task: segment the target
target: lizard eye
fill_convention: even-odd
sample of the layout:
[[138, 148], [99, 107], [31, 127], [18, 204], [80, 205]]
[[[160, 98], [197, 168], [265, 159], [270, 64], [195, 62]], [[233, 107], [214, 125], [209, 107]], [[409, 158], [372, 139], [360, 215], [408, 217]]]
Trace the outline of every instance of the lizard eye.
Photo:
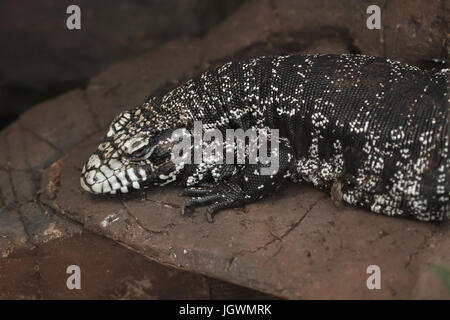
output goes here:
[[136, 160], [140, 160], [144, 158], [148, 153], [150, 149], [150, 147], [149, 145], [145, 145], [140, 148], [134, 151], [130, 154], [131, 158], [135, 159]]

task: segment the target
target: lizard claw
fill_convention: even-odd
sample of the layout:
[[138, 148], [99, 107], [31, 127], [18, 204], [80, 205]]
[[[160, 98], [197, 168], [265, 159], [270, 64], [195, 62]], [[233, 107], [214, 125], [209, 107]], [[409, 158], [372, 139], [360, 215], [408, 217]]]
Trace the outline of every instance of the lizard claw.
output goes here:
[[181, 215], [185, 215], [186, 206], [186, 202], [185, 201], [180, 205], [180, 209]]
[[209, 223], [213, 223], [213, 213], [209, 211], [211, 210], [208, 208], [205, 213], [206, 218]]
[[240, 192], [236, 192], [236, 187], [232, 188], [228, 185], [219, 185], [210, 190], [195, 187], [193, 188], [187, 188], [185, 194], [192, 196], [192, 198], [186, 200], [180, 205], [182, 215], [184, 215], [187, 208], [209, 205], [205, 213], [208, 222], [213, 222], [213, 217], [215, 213], [221, 210], [235, 207], [243, 203]]

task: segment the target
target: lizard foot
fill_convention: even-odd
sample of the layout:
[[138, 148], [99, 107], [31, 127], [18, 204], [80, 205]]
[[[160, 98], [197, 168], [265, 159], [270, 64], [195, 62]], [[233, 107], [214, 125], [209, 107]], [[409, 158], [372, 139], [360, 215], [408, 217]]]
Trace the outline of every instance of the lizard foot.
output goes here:
[[240, 206], [244, 204], [241, 187], [234, 183], [228, 183], [226, 184], [220, 184], [207, 187], [203, 185], [199, 187], [192, 187], [186, 188], [184, 194], [193, 197], [186, 200], [181, 204], [181, 214], [185, 214], [187, 208], [193, 208], [193, 207], [209, 205], [205, 213], [208, 222], [213, 222], [213, 218], [214, 214], [221, 210]]

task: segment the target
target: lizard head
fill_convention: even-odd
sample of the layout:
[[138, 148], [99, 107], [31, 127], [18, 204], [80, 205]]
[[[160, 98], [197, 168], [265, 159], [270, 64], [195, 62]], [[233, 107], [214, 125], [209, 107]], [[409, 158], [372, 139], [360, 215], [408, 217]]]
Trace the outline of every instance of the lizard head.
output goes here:
[[161, 126], [151, 125], [157, 123], [152, 114], [137, 108], [122, 113], [113, 120], [103, 141], [83, 166], [80, 182], [83, 189], [93, 194], [114, 194], [118, 192], [127, 193], [130, 188], [139, 189], [146, 187], [165, 185], [176, 180], [177, 175], [182, 168], [171, 161], [172, 148], [176, 142], [172, 137], [173, 129]]

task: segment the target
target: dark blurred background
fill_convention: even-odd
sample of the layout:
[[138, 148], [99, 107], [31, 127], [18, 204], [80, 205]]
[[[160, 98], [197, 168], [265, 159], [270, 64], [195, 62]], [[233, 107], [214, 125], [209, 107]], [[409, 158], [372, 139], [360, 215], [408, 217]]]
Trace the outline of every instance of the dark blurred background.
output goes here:
[[[14, 121], [21, 112], [38, 103], [77, 87], [85, 87], [89, 79], [117, 61], [135, 57], [176, 38], [191, 39], [204, 36], [210, 29], [234, 13], [239, 8], [253, 10], [252, 1], [238, 0], [78, 0], [1, 0], [0, 5], [0, 129]], [[425, 56], [431, 58], [448, 56], [449, 41], [448, 26], [450, 7], [448, 0], [374, 1], [347, 0], [285, 1], [271, 0], [269, 5], [273, 11], [266, 25], [282, 24], [283, 33], [271, 35], [257, 48], [249, 48], [256, 53], [333, 52], [346, 52], [379, 55], [422, 66], [420, 59]], [[363, 9], [374, 2], [382, 8], [383, 31], [370, 31], [363, 27], [367, 16]], [[81, 30], [70, 31], [66, 28], [67, 6], [75, 4], [81, 8]], [[283, 21], [278, 21], [278, 12], [285, 12]], [[246, 23], [236, 18], [230, 23]], [[237, 33], [235, 38], [239, 39], [242, 35]], [[248, 14], [258, 15], [257, 11]], [[261, 33], [268, 32], [262, 28]]]
[[[232, 13], [244, 0], [213, 1], [207, 0], [135, 0], [128, 1], [82, 0], [74, 1], [60, 0], [1, 0], [0, 5], [0, 37], [1, 41], [0, 60], [0, 129], [16, 119], [19, 113], [39, 102], [60, 94], [76, 87], [84, 87], [92, 76], [97, 74], [116, 61], [137, 56], [174, 38], [192, 38], [202, 36], [213, 26]], [[81, 30], [69, 31], [66, 27], [66, 8], [72, 4], [77, 4], [81, 9]]]

